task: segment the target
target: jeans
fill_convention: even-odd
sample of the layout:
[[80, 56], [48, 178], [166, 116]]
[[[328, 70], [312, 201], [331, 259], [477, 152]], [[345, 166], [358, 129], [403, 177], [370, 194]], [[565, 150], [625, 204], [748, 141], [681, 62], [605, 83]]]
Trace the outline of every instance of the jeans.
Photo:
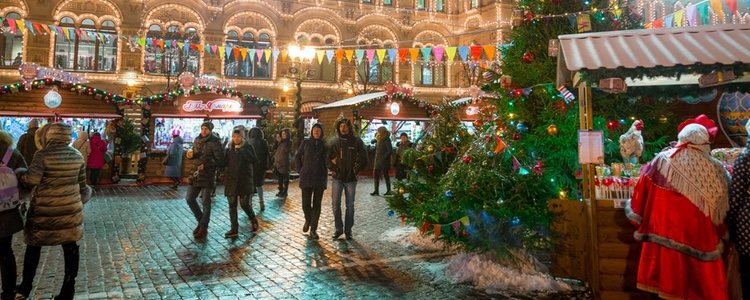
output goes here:
[[[349, 235], [351, 234], [351, 230], [354, 220], [354, 201], [357, 183], [356, 181], [345, 183], [337, 179], [332, 179], [332, 200], [333, 212], [335, 220], [335, 224], [336, 232], [344, 232]], [[342, 221], [341, 212], [341, 200], [342, 192], [345, 192], [346, 201], [345, 225]]]
[[250, 196], [228, 196], [230, 220], [232, 230], [237, 230], [238, 226], [238, 210], [237, 206], [239, 201], [239, 204], [250, 220], [255, 219], [255, 215], [253, 210], [250, 204]]
[[390, 170], [390, 168], [387, 168], [383, 169], [374, 169], [374, 191], [375, 193], [379, 193], [379, 186], [380, 178], [384, 176], [386, 187], [386, 192], [390, 192], [391, 191], [390, 178], [389, 174]]
[[[188, 189], [186, 199], [189, 206], [200, 226], [207, 228], [210, 221], [211, 207], [211, 194], [213, 191], [213, 187], [196, 187], [191, 185]], [[197, 198], [200, 194], [202, 198], [202, 203], [203, 211], [197, 202]]]
[[[63, 249], [64, 269], [64, 277], [62, 286], [59, 297], [62, 299], [72, 299], [75, 292], [75, 280], [77, 276], [79, 267], [79, 247], [76, 242], [72, 242], [61, 245]], [[29, 294], [33, 286], [33, 282], [40, 259], [41, 247], [37, 246], [27, 246], [24, 258], [23, 277], [22, 282], [18, 289], [19, 292], [25, 295]]]
[[306, 222], [309, 223], [312, 232], [317, 231], [318, 223], [321, 211], [321, 206], [324, 188], [302, 188], [302, 206]]
[[16, 271], [16, 262], [12, 247], [12, 235], [8, 236], [0, 239], [0, 277], [2, 280], [2, 294], [0, 295], [0, 299], [4, 300], [9, 299], [15, 299]]

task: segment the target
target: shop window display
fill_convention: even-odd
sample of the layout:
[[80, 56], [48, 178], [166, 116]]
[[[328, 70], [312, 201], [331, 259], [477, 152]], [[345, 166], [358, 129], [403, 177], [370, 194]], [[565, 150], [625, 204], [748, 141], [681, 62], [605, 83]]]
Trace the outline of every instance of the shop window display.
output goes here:
[[[104, 136], [105, 129], [110, 119], [98, 119], [94, 118], [90, 119], [74, 118], [62, 118], [58, 121], [71, 125], [73, 129], [73, 139], [77, 139], [78, 131], [82, 130], [90, 132], [99, 132]], [[0, 122], [2, 129], [10, 133], [14, 140], [17, 142], [21, 135], [27, 132], [27, 127], [32, 118], [30, 117], [0, 117]], [[39, 123], [40, 128], [47, 123], [47, 119], [43, 117], [36, 118]]]
[[[102, 22], [99, 27], [92, 19], [83, 19], [80, 24], [80, 31], [85, 37], [73, 35], [69, 38], [63, 37], [56, 37], [54, 55], [55, 62], [54, 64], [56, 68], [67, 70], [101, 72], [112, 72], [116, 71], [117, 42], [115, 26], [114, 22], [108, 20]], [[60, 22], [60, 26], [65, 30], [77, 27], [74, 21], [71, 17], [63, 17]], [[108, 33], [94, 38], [96, 32]]]
[[[401, 121], [379, 120], [373, 120], [362, 135], [363, 142], [367, 145], [374, 145], [373, 141], [375, 141], [375, 136], [379, 127], [384, 126], [388, 128], [391, 133], [390, 137], [394, 148], [396, 147], [396, 143], [399, 142], [398, 136], [402, 133], [406, 133], [409, 137], [409, 141], [415, 142], [422, 134], [424, 130], [424, 123], [416, 121]], [[397, 129], [395, 133], [393, 129]]]
[[246, 32], [240, 37], [236, 31], [230, 31], [227, 36], [226, 41], [226, 45], [227, 49], [232, 49], [236, 47], [244, 48], [248, 48], [248, 53], [244, 60], [240, 55], [237, 60], [233, 54], [225, 55], [225, 75], [228, 76], [242, 78], [253, 78], [266, 79], [270, 78], [271, 65], [270, 61], [265, 56], [260, 59], [257, 58], [256, 50], [263, 50], [271, 47], [270, 36], [264, 33], [260, 34], [257, 38], [250, 32]]
[[[21, 65], [23, 53], [22, 54], [23, 38], [23, 33], [19, 31], [12, 35], [8, 29], [2, 34], [0, 34], [0, 68], [5, 67], [9, 68], [13, 67], [17, 67]], [[21, 16], [17, 13], [9, 13], [4, 17], [11, 19], [21, 19]], [[6, 22], [2, 22], [4, 25]]]
[[[144, 72], [151, 74], [166, 74], [177, 75], [183, 72], [191, 72], [195, 74], [199, 73], [199, 66], [200, 56], [198, 50], [190, 47], [189, 44], [199, 44], [201, 40], [200, 36], [195, 28], [187, 28], [183, 33], [177, 25], [169, 26], [165, 33], [159, 25], [151, 25], [146, 36], [149, 39], [163, 39], [165, 43], [169, 43], [170, 46], [151, 45], [147, 43], [144, 56]], [[180, 49], [173, 46], [177, 43], [187, 43]]]
[[[200, 126], [205, 120], [198, 118], [155, 118], [154, 140], [152, 146], [153, 150], [162, 151], [166, 151], [172, 140], [172, 136], [176, 134], [181, 136], [185, 143], [184, 146], [189, 149], [191, 147], [194, 140], [200, 133]], [[250, 128], [255, 127], [257, 121], [253, 119], [215, 119], [210, 121], [214, 124], [214, 132], [219, 134], [222, 140], [230, 138], [234, 127], [240, 125]]]

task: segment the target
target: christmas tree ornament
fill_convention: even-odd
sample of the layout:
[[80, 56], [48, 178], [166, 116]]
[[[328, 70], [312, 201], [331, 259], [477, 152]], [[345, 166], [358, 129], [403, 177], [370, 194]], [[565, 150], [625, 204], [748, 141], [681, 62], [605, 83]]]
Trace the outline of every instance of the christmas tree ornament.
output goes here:
[[444, 196], [445, 194], [445, 197], [449, 199], [453, 197], [453, 195], [452, 191], [448, 190], [449, 191], [445, 191]]
[[533, 62], [535, 57], [533, 53], [529, 51], [528, 51], [523, 54], [522, 58], [525, 63], [529, 64]]
[[433, 165], [429, 165], [427, 168], [428, 171], [431, 172], [434, 170], [434, 166]]
[[514, 133], [512, 137], [513, 140], [519, 140], [521, 139], [521, 135], [518, 133]]
[[529, 128], [530, 130], [528, 123], [524, 121], [520, 122], [516, 125], [516, 127], [517, 131], [521, 133], [525, 133], [529, 132]]
[[483, 122], [480, 120], [475, 120], [473, 123], [474, 127], [477, 128], [481, 128], [483, 126]]
[[393, 217], [395, 214], [396, 213], [392, 210], [389, 210], [387, 213], [388, 217]]
[[534, 173], [538, 175], [541, 175], [543, 172], [543, 162], [539, 159], [537, 159], [537, 161], [534, 167], [533, 168]]
[[427, 148], [427, 151], [430, 153], [434, 152], [434, 147], [433, 145], [429, 145]]
[[552, 136], [556, 136], [558, 133], [558, 129], [556, 125], [554, 124], [552, 124], [547, 127], [547, 131], [548, 135]]
[[668, 117], [664, 115], [660, 115], [658, 121], [661, 124], [665, 124], [669, 122]]
[[505, 129], [501, 127], [499, 127], [495, 130], [495, 134], [498, 136], [503, 137], [505, 133]]
[[462, 157], [462, 161], [466, 164], [470, 164], [472, 160], [471, 156], [466, 155]]
[[606, 127], [611, 131], [612, 131], [616, 130], [620, 126], [618, 121], [614, 120], [610, 120], [606, 122]]
[[404, 187], [399, 187], [398, 192], [398, 193], [402, 195], [406, 192], [405, 191]]
[[493, 120], [493, 123], [497, 126], [499, 127], [503, 125], [503, 120], [499, 118], [497, 118]]

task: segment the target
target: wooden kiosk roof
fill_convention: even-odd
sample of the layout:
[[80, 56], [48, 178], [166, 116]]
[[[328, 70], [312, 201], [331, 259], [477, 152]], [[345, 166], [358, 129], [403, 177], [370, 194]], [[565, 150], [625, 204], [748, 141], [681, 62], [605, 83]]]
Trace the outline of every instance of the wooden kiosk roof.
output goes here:
[[[108, 96], [89, 92], [87, 87], [80, 91], [73, 86], [66, 85], [58, 86], [54, 84], [36, 85], [30, 90], [24, 90], [21, 88], [14, 88], [12, 92], [7, 92], [0, 95], [0, 115], [7, 116], [40, 117], [51, 117], [56, 115], [60, 117], [87, 118], [107, 118], [111, 119], [123, 117], [122, 116], [116, 103]], [[50, 108], [45, 105], [44, 100], [45, 95], [55, 87], [57, 91], [62, 97], [61, 105], [55, 108]]]

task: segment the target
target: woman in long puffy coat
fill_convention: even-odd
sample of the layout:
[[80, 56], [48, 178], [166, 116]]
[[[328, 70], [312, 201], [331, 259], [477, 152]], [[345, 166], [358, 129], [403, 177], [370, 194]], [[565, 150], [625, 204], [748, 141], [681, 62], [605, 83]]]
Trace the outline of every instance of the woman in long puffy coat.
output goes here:
[[317, 122], [311, 129], [311, 138], [303, 140], [296, 154], [296, 161], [300, 176], [300, 181], [299, 185], [302, 193], [302, 203], [305, 220], [303, 228], [303, 232], [310, 230], [310, 238], [315, 240], [319, 239], [317, 232], [319, 218], [321, 211], [321, 205], [323, 193], [327, 186], [327, 170], [326, 166], [327, 148], [323, 138], [323, 125]]
[[225, 235], [226, 238], [235, 238], [238, 234], [238, 221], [237, 210], [238, 202], [247, 215], [252, 225], [252, 231], [257, 231], [258, 227], [258, 222], [249, 201], [254, 191], [253, 172], [253, 165], [256, 161], [255, 153], [252, 146], [246, 140], [246, 131], [244, 126], [236, 126], [233, 130], [231, 142], [225, 153], [226, 163], [225, 174], [225, 194], [229, 202], [229, 209], [231, 228]]
[[[23, 221], [18, 206], [0, 211], [0, 277], [2, 280], [2, 294], [0, 294], [0, 299], [7, 300], [15, 298], [16, 270], [16, 262], [15, 255], [12, 248], [12, 241], [13, 235], [23, 229]], [[0, 130], [0, 159], [4, 165], [13, 170], [22, 169], [26, 169], [26, 163], [20, 151], [12, 149], [13, 139], [11, 135], [6, 131]]]
[[279, 132], [278, 138], [279, 140], [274, 155], [274, 167], [278, 178], [279, 188], [279, 193], [275, 196], [283, 198], [286, 198], [288, 193], [289, 177], [291, 169], [291, 156], [292, 146], [290, 130], [288, 129], [284, 129]]
[[30, 294], [40, 257], [41, 247], [62, 245], [65, 269], [62, 287], [59, 296], [55, 299], [72, 299], [75, 292], [75, 279], [78, 273], [79, 257], [79, 248], [77, 243], [83, 236], [83, 204], [90, 196], [91, 190], [86, 186], [84, 159], [78, 151], [71, 146], [72, 127], [63, 123], [49, 123], [36, 132], [36, 141], [39, 149], [34, 156], [28, 170], [19, 172], [21, 183], [29, 187], [37, 187], [31, 200], [24, 231], [25, 241], [27, 245], [24, 261], [23, 280], [16, 292], [26, 297]]
[[183, 145], [183, 139], [178, 135], [174, 135], [172, 142], [169, 147], [167, 152], [167, 156], [165, 159], [165, 176], [171, 178], [173, 182], [173, 189], [177, 189], [181, 181], [182, 174], [183, 152], [184, 152]]
[[255, 152], [256, 160], [255, 164], [253, 166], [253, 173], [254, 185], [259, 198], [260, 211], [264, 211], [264, 202], [263, 187], [265, 180], [266, 171], [268, 170], [269, 152], [268, 142], [265, 139], [262, 129], [255, 127], [249, 130], [249, 143], [252, 145]]

